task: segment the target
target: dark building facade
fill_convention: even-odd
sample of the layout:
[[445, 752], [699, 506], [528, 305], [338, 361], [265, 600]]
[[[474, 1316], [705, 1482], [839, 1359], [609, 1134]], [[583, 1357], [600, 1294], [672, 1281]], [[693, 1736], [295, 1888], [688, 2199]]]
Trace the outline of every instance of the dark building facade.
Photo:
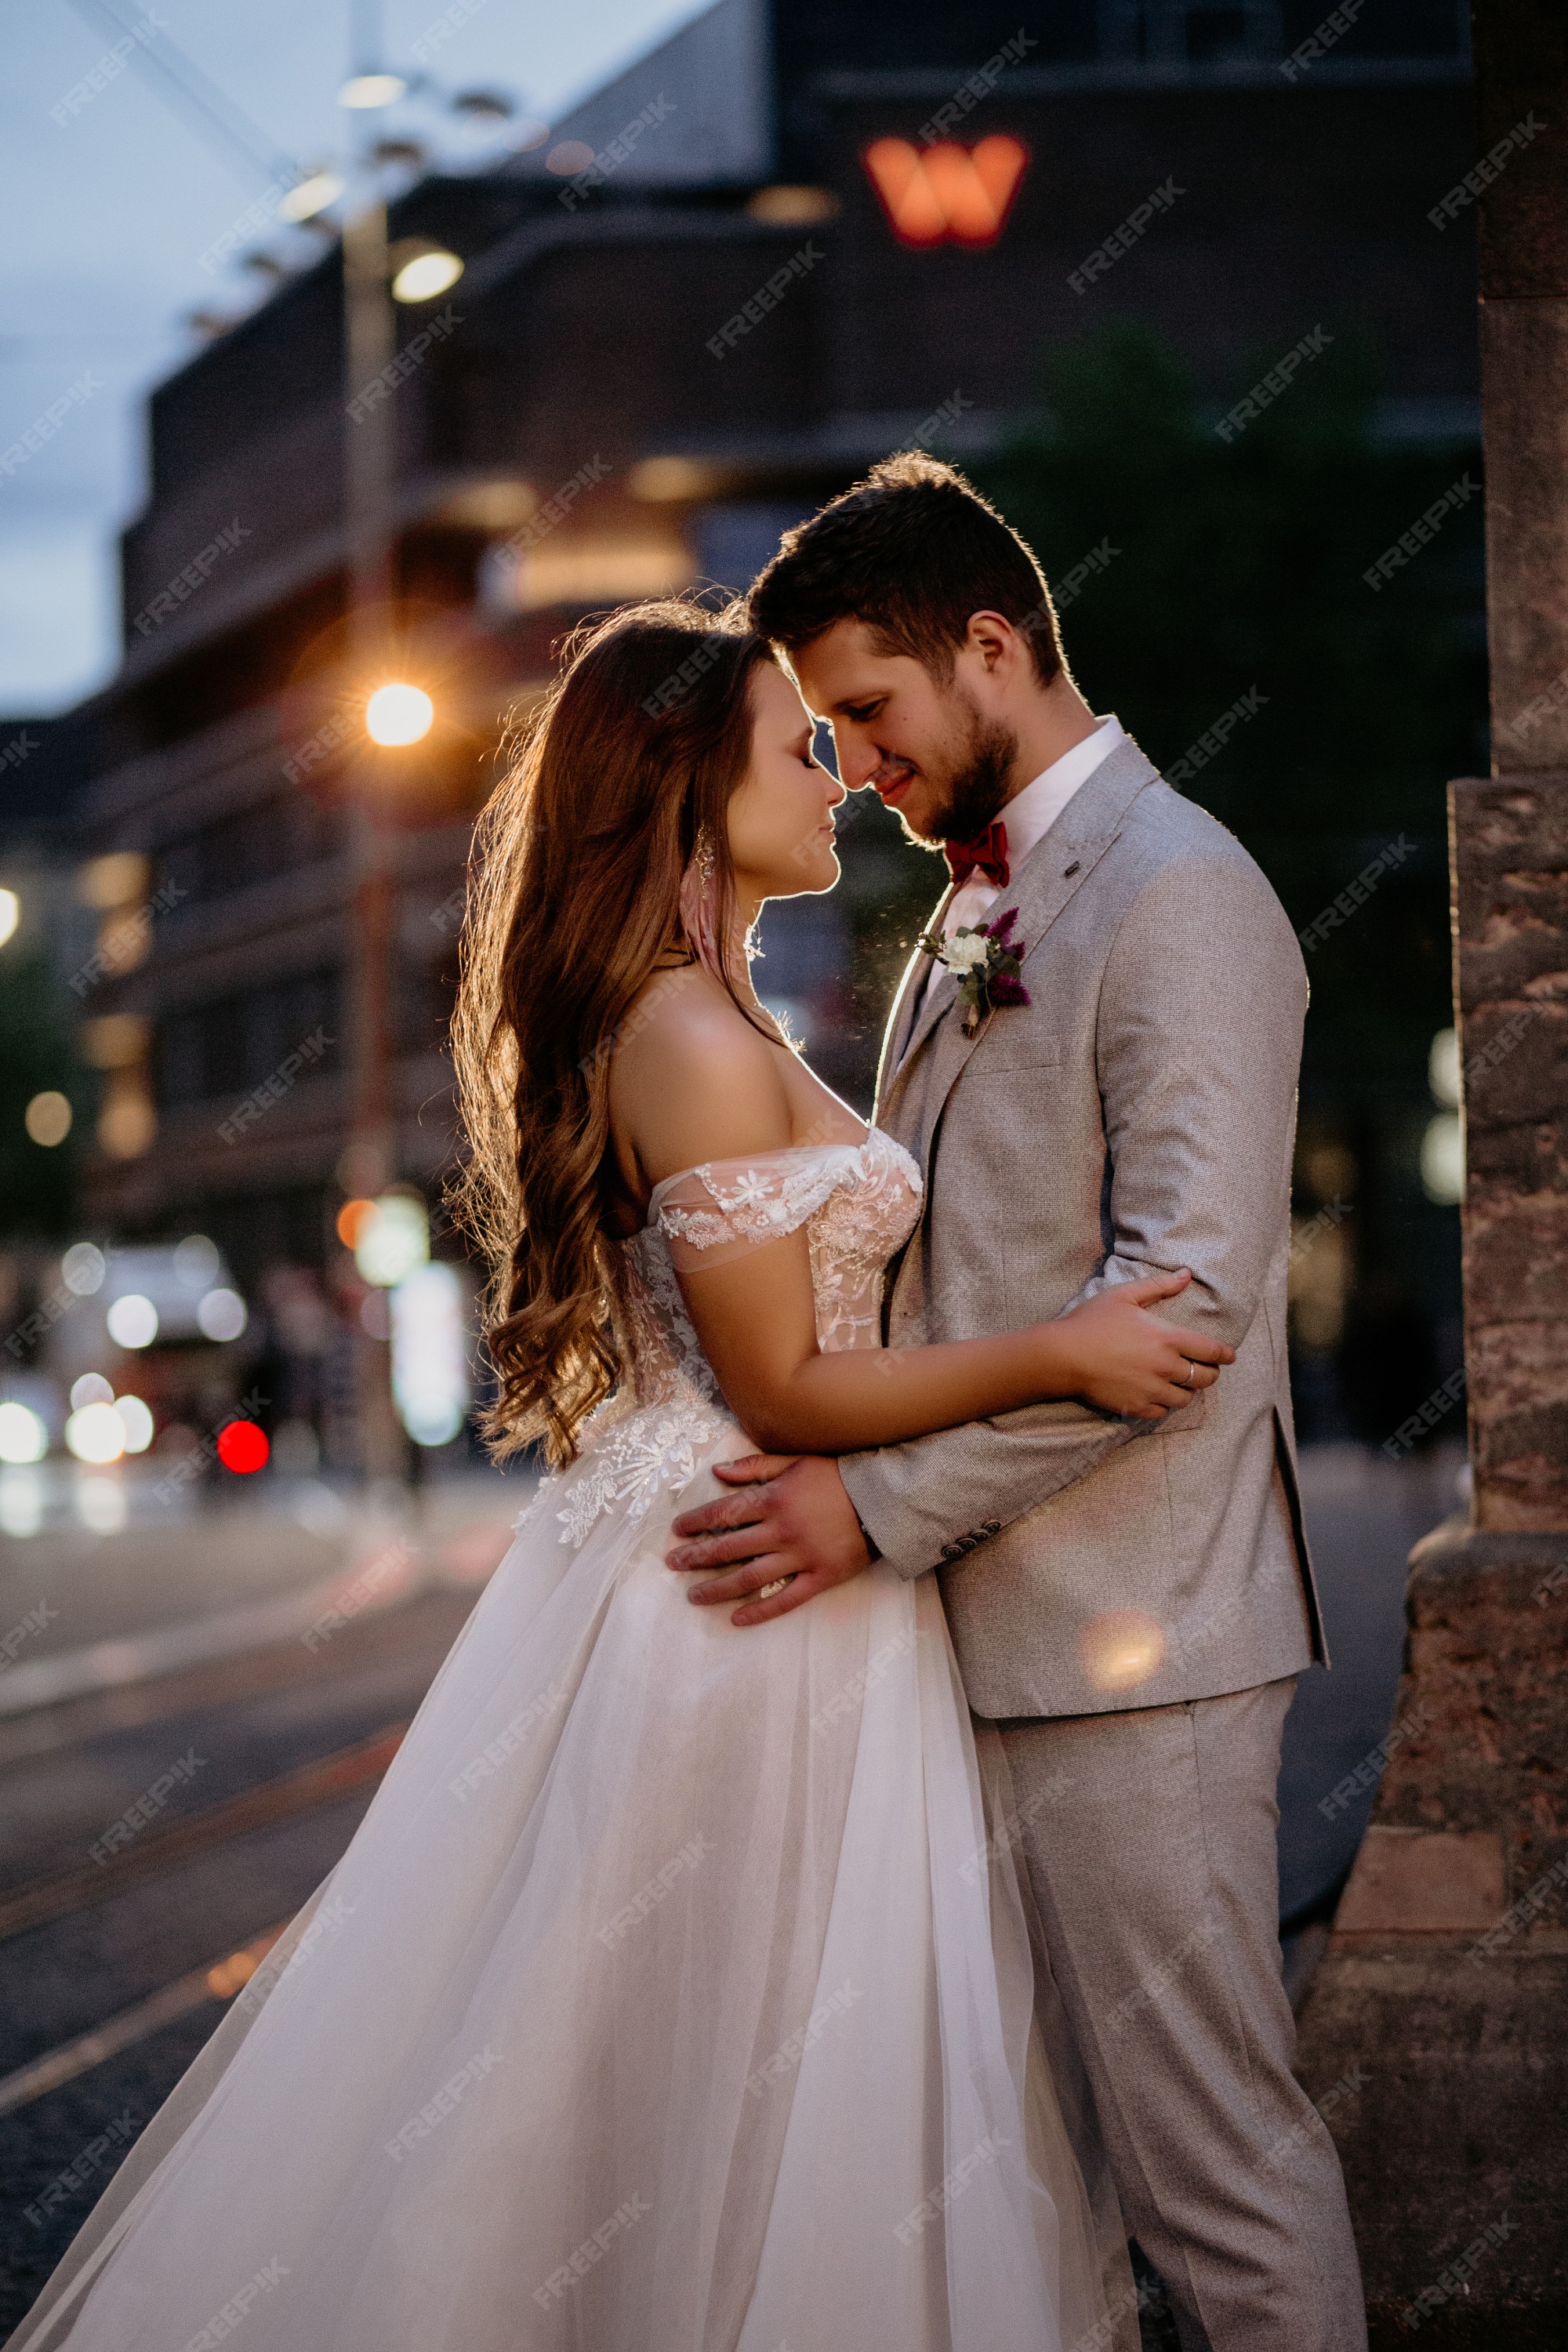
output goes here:
[[[1473, 248], [1464, 216], [1438, 234], [1426, 215], [1474, 160], [1464, 12], [1442, 0], [1385, 0], [1337, 40], [1311, 5], [1063, 0], [1035, 28], [1010, 9], [720, 3], [554, 128], [551, 147], [477, 178], [426, 178], [396, 201], [391, 233], [449, 246], [466, 265], [451, 293], [398, 314], [408, 369], [395, 389], [396, 631], [404, 669], [433, 696], [437, 719], [422, 745], [379, 754], [374, 787], [394, 839], [394, 1107], [399, 1173], [434, 1193], [454, 1145], [444, 1044], [470, 826], [493, 782], [507, 719], [548, 678], [561, 637], [583, 614], [702, 580], [742, 588], [788, 521], [914, 436], [960, 462], [994, 448], [1051, 350], [1117, 319], [1154, 327], [1215, 398], [1248, 353], [1272, 359], [1316, 328], [1370, 339], [1384, 373], [1382, 430], [1403, 439], [1464, 436], [1476, 417]], [[104, 912], [105, 933], [154, 908], [82, 1001], [84, 1053], [103, 1073], [100, 1142], [85, 1168], [89, 1215], [119, 1234], [206, 1230], [249, 1284], [274, 1263], [328, 1264], [352, 1114], [351, 793], [365, 789], [363, 701], [345, 641], [343, 292], [334, 251], [202, 351], [152, 398], [150, 502], [124, 539], [125, 661], [108, 688], [51, 729], [35, 786], [69, 806], [80, 857], [122, 856], [125, 899]], [[823, 903], [769, 924], [765, 990], [792, 1002], [831, 1075], [866, 1099], [877, 1009], [848, 966], [845, 915]], [[897, 172], [928, 169], [933, 129], [964, 154], [993, 140], [992, 231], [947, 188], [955, 226], [898, 210]], [[858, 806], [848, 828], [848, 896], [878, 893], [900, 852]], [[569, 140], [598, 160], [575, 179], [549, 167]], [[868, 155], [888, 142], [893, 176], [879, 186]]]

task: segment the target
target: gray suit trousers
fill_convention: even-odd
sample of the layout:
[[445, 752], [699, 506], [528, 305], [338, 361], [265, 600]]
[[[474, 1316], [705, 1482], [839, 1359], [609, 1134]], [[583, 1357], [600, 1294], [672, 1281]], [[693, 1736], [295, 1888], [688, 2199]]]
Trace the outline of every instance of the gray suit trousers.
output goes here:
[[1231, 1694], [1147, 1709], [1005, 1722], [999, 1727], [1015, 1784], [1016, 1827], [1058, 1992], [1090, 2084], [1125, 2223], [1168, 2284], [1184, 2352], [1364, 2352], [1366, 2331], [1359, 2267], [1338, 2158], [1327, 2127], [1291, 2074], [1295, 2028], [1281, 1979], [1277, 1930], [1276, 1788], [1282, 1724], [1295, 1685], [1289, 1677]]

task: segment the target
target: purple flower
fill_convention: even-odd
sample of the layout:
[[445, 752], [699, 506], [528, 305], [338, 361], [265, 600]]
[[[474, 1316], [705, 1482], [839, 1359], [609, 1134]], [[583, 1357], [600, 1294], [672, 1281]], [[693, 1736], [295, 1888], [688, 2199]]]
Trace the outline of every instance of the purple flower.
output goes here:
[[992, 1003], [996, 1006], [1028, 1006], [1032, 1001], [1027, 991], [1019, 980], [1005, 974], [999, 974], [989, 980], [988, 992]]

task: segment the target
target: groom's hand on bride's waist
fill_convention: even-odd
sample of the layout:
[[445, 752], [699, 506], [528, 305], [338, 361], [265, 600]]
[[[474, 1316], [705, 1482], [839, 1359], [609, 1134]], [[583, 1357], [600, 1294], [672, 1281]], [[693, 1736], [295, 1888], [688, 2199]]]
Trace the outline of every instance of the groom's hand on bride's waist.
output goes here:
[[[688, 1600], [702, 1606], [741, 1601], [731, 1621], [740, 1626], [764, 1622], [863, 1571], [874, 1555], [832, 1458], [755, 1454], [715, 1466], [714, 1475], [735, 1491], [676, 1517], [672, 1531], [679, 1542], [666, 1555], [669, 1568], [683, 1572], [721, 1570], [689, 1588]], [[755, 1596], [783, 1580], [783, 1588], [762, 1599]]]

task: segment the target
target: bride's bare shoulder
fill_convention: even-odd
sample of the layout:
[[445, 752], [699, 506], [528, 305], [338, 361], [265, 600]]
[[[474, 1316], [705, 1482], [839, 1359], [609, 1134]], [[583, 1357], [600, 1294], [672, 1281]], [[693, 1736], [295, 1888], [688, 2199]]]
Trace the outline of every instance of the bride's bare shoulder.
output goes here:
[[699, 967], [654, 975], [621, 1023], [611, 1050], [609, 1090], [612, 1123], [651, 1182], [705, 1161], [789, 1147], [793, 1125], [784, 1075], [785, 1049], [767, 1039]]

